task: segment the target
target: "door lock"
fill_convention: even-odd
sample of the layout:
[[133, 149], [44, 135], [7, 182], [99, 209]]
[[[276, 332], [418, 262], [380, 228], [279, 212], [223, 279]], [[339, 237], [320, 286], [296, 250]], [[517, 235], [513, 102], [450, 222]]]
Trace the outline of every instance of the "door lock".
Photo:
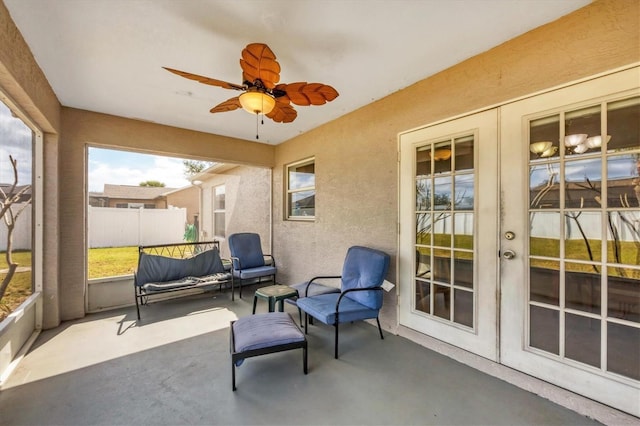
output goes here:
[[511, 231], [506, 231], [504, 235], [505, 239], [509, 240], [513, 240], [515, 237], [515, 233]]
[[508, 260], [510, 260], [516, 257], [516, 255], [514, 251], [510, 250], [505, 250], [503, 253], [503, 257]]

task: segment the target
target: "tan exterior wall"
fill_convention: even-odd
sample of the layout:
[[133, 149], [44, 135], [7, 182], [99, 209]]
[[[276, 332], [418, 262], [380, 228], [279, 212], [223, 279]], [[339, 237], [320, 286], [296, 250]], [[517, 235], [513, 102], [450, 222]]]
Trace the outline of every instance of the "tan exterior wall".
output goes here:
[[[285, 269], [277, 278], [286, 285], [301, 281], [320, 273], [339, 273], [347, 248], [352, 245], [365, 245], [384, 250], [393, 256], [392, 265], [397, 255], [398, 217], [398, 185], [397, 136], [399, 132], [496, 104], [632, 63], [640, 61], [640, 3], [635, 0], [607, 0], [596, 2], [556, 21], [538, 28], [396, 93], [278, 146], [273, 177], [274, 187], [274, 255]], [[316, 221], [309, 223], [283, 220], [285, 165], [312, 156], [316, 159]], [[383, 327], [394, 329], [397, 324], [397, 299], [394, 291], [386, 294], [382, 319]], [[392, 266], [387, 279], [396, 283], [396, 270]]]
[[[260, 234], [263, 253], [271, 254], [271, 207], [270, 202], [271, 190], [270, 186], [271, 178], [271, 170], [266, 168], [238, 166], [210, 176], [202, 178], [202, 200], [201, 229], [203, 233], [201, 238], [209, 240], [214, 238], [213, 227], [213, 192], [215, 187], [219, 185], [225, 185], [225, 209], [226, 237], [231, 234], [239, 232], [254, 232]], [[226, 238], [214, 237], [220, 241], [221, 255], [224, 259], [230, 257], [229, 249]]]
[[166, 195], [166, 203], [167, 205], [186, 209], [187, 222], [190, 224], [194, 224], [194, 216], [199, 214], [199, 189], [195, 186], [192, 186], [170, 193]]

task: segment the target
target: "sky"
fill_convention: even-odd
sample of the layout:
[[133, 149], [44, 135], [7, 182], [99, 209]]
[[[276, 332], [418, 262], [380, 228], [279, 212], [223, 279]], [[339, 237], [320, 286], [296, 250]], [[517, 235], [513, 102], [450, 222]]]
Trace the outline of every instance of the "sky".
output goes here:
[[12, 115], [10, 110], [4, 103], [0, 102], [0, 183], [14, 184], [14, 174], [9, 157], [10, 155], [17, 161], [18, 179], [18, 185], [26, 185], [31, 184], [32, 176], [32, 131], [18, 118]]
[[149, 180], [162, 182], [168, 188], [180, 188], [191, 185], [184, 175], [183, 159], [135, 153], [125, 151], [94, 148], [89, 148], [88, 172], [89, 192], [102, 192], [105, 184], [128, 185], [137, 186], [141, 183]]

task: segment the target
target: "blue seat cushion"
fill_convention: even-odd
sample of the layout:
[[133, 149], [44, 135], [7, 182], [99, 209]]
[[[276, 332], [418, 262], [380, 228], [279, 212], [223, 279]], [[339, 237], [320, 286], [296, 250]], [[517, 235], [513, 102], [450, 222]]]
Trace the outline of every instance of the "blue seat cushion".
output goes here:
[[[300, 309], [323, 323], [331, 325], [335, 324], [335, 309], [337, 301], [341, 293], [330, 293], [316, 296], [297, 299], [297, 304]], [[343, 297], [340, 303], [339, 310], [339, 319], [340, 323], [376, 318], [378, 317], [378, 310], [369, 308], [347, 297]]]
[[261, 349], [291, 343], [305, 341], [304, 333], [300, 330], [289, 313], [283, 312], [271, 312], [243, 317], [234, 322], [232, 325], [235, 345], [234, 352], [239, 353], [250, 350]]
[[262, 266], [249, 269], [244, 269], [240, 271], [236, 270], [233, 270], [234, 277], [242, 279], [249, 279], [262, 277], [271, 275], [275, 275], [277, 270], [276, 267], [270, 266]]

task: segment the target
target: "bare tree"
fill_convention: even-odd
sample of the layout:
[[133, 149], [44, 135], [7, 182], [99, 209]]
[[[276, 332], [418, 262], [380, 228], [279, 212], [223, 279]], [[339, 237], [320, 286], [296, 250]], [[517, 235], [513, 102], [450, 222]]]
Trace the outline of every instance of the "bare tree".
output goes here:
[[12, 253], [13, 233], [17, 219], [24, 210], [31, 202], [31, 198], [20, 206], [15, 212], [14, 209], [14, 204], [17, 204], [25, 193], [31, 188], [31, 185], [26, 185], [18, 190], [18, 177], [17, 160], [10, 155], [9, 158], [13, 169], [14, 181], [7, 193], [0, 186], [0, 215], [4, 220], [7, 228], [6, 260], [8, 267], [8, 271], [0, 286], [0, 300], [2, 299], [11, 280], [18, 266], [12, 259]]

